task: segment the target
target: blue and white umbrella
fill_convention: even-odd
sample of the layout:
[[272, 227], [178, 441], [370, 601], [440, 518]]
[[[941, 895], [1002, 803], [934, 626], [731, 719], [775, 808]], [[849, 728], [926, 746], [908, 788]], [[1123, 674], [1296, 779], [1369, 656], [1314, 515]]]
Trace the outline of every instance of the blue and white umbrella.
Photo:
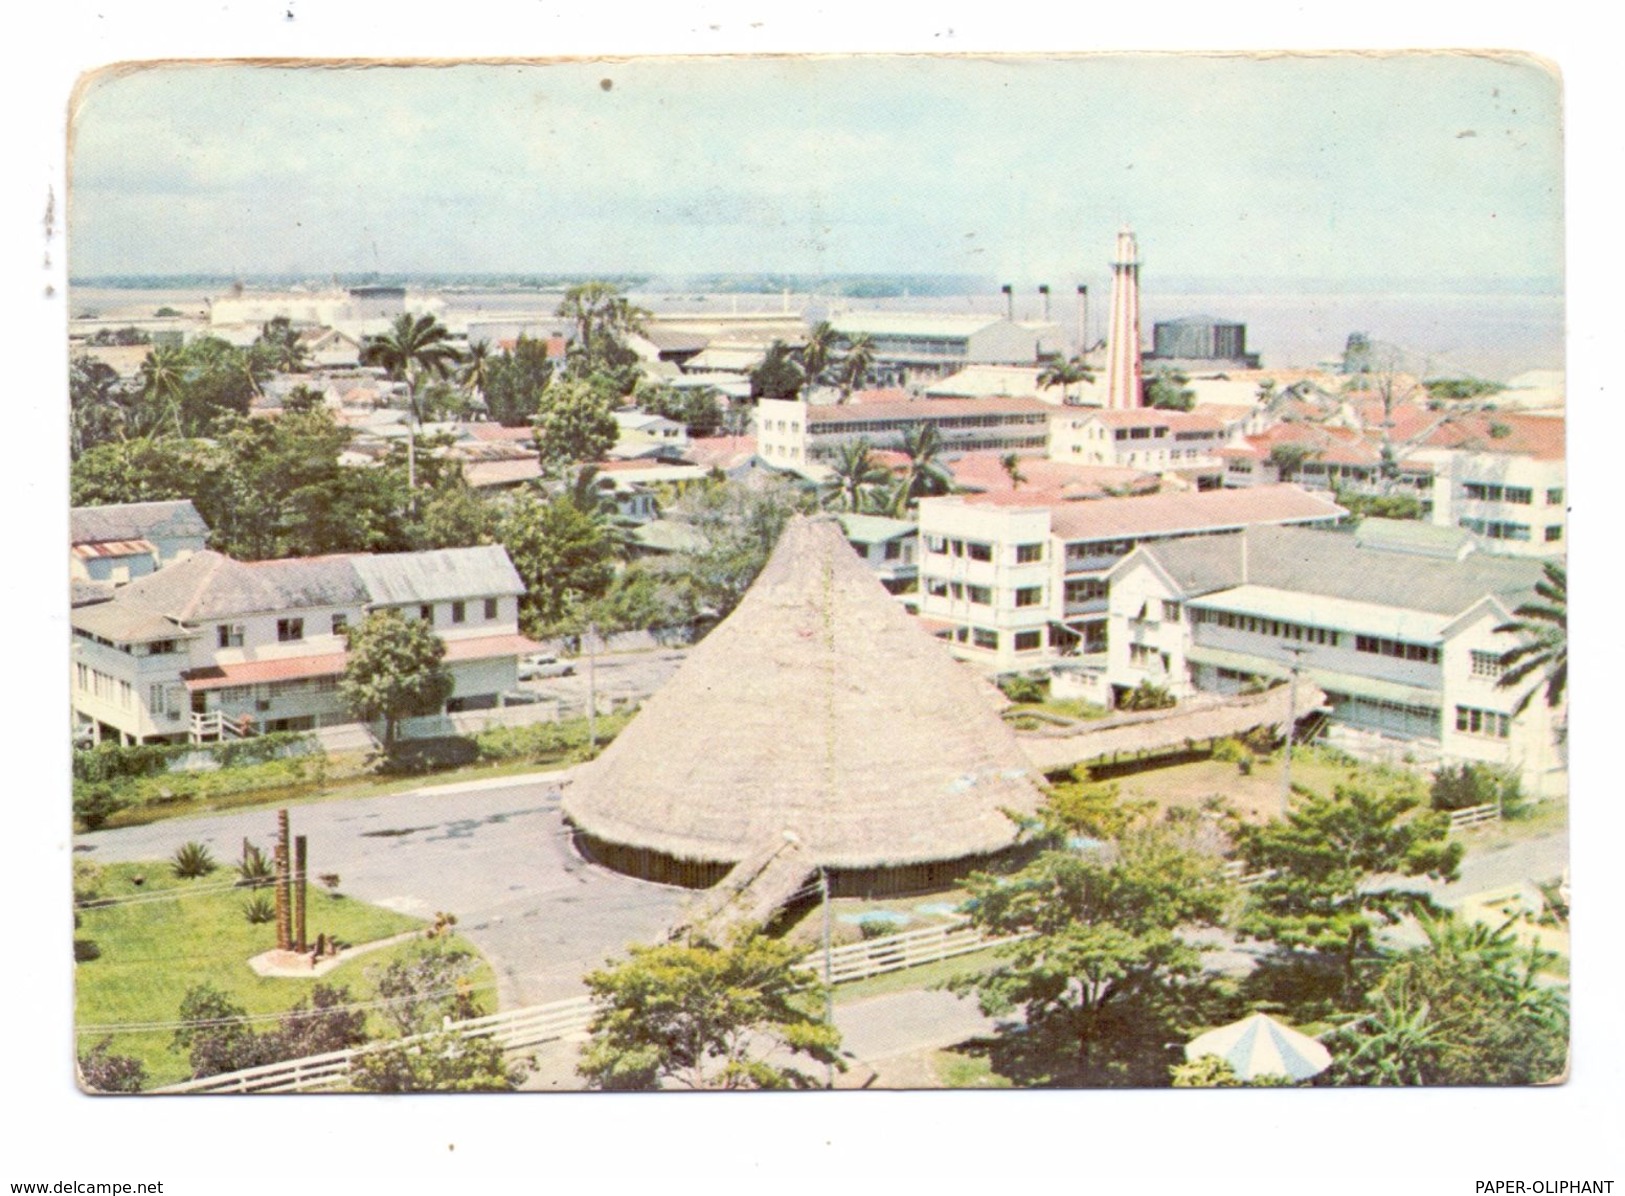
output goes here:
[[1239, 1079], [1249, 1081], [1265, 1076], [1286, 1077], [1296, 1081], [1308, 1079], [1329, 1067], [1332, 1061], [1330, 1053], [1318, 1041], [1289, 1027], [1262, 1013], [1256, 1013], [1247, 1018], [1200, 1035], [1184, 1047], [1187, 1062], [1209, 1054], [1224, 1059]]

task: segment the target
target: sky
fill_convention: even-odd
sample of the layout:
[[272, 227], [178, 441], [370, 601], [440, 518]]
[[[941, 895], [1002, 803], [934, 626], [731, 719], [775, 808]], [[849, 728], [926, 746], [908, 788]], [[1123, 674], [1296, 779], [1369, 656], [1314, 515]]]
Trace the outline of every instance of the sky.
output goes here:
[[727, 58], [368, 68], [172, 65], [87, 76], [73, 111], [68, 238], [71, 274], [420, 272], [945, 273], [1060, 285], [1102, 274], [1117, 226], [1132, 222], [1148, 268], [1164, 280], [1239, 289], [1297, 281], [1431, 290], [1562, 289], [1561, 82], [1548, 65], [1530, 57], [1427, 53], [1413, 55]]

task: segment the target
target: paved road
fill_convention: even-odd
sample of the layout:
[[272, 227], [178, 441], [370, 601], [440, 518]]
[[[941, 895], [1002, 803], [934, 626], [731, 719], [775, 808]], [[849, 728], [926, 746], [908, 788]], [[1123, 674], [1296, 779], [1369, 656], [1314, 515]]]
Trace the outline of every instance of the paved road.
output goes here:
[[[580, 976], [629, 942], [650, 941], [670, 923], [689, 895], [683, 890], [645, 883], [585, 863], [572, 852], [558, 807], [560, 772], [540, 778], [293, 807], [292, 832], [309, 836], [311, 874], [339, 873], [342, 893], [427, 919], [442, 909], [458, 916], [458, 929], [477, 945], [496, 969], [502, 1007], [544, 1002], [580, 992]], [[84, 858], [106, 862], [167, 857], [186, 840], [202, 840], [222, 862], [238, 857], [243, 836], [268, 847], [276, 832], [274, 811], [262, 809], [97, 832], [76, 837]]]

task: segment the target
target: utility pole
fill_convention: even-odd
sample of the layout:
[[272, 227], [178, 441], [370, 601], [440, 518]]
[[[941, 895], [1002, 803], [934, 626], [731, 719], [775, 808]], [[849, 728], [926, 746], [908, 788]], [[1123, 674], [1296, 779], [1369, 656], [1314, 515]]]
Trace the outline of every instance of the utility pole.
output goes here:
[[1297, 706], [1297, 692], [1302, 656], [1310, 650], [1305, 646], [1287, 646], [1285, 650], [1291, 654], [1289, 693], [1289, 711], [1285, 729], [1285, 743], [1283, 761], [1281, 803], [1281, 815], [1284, 819], [1289, 812], [1291, 793], [1291, 766]]
[[596, 698], [595, 675], [596, 645], [596, 626], [590, 619], [586, 626], [588, 665], [588, 707], [589, 753], [596, 749]]
[[[820, 866], [819, 873], [820, 894], [823, 910], [823, 939], [825, 998], [825, 1019], [827, 1025], [833, 1026], [833, 999], [831, 943], [832, 935], [829, 880], [826, 868]], [[826, 1063], [826, 1088], [833, 1089], [833, 1063]]]

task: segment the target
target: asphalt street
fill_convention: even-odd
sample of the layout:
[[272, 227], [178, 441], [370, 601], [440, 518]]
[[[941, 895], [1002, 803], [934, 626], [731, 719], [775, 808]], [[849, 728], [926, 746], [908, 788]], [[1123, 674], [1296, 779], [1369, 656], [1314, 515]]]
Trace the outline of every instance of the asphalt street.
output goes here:
[[[502, 1008], [538, 1003], [579, 994], [581, 976], [629, 943], [656, 939], [691, 895], [684, 890], [637, 881], [585, 863], [573, 852], [559, 812], [559, 786], [569, 773], [550, 773], [541, 777], [293, 807], [290, 813], [293, 834], [308, 836], [311, 874], [338, 873], [341, 893], [427, 919], [444, 910], [457, 916], [459, 929], [484, 953], [496, 971]], [[270, 808], [96, 832], [75, 837], [81, 856], [98, 862], [166, 858], [186, 840], [202, 841], [223, 864], [238, 857], [244, 835], [267, 849], [275, 837], [275, 812]]]

